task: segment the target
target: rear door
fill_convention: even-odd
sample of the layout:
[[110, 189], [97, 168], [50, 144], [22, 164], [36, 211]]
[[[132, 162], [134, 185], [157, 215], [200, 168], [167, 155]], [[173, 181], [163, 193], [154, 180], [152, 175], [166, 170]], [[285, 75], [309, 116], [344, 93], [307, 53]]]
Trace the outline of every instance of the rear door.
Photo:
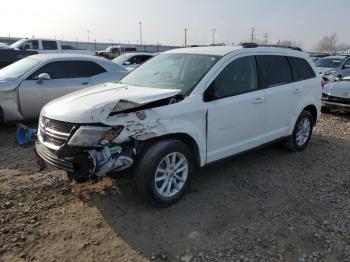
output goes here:
[[257, 57], [261, 87], [266, 90], [267, 114], [265, 129], [263, 132], [266, 133], [266, 139], [269, 141], [285, 136], [289, 128], [290, 123], [295, 115], [297, 110], [298, 102], [300, 100], [302, 93], [302, 88], [300, 83], [293, 82], [292, 67], [287, 57], [280, 55], [259, 55]]
[[[74, 91], [90, 86], [90, 76], [92, 73], [89, 69], [92, 62], [88, 61], [57, 61], [55, 62], [51, 62], [43, 66], [22, 82], [19, 88], [19, 96], [22, 113], [25, 118], [34, 118], [38, 116], [43, 106], [50, 101], [57, 98]], [[42, 73], [46, 73], [49, 74], [51, 79], [42, 81], [41, 83], [37, 81], [37, 77]]]

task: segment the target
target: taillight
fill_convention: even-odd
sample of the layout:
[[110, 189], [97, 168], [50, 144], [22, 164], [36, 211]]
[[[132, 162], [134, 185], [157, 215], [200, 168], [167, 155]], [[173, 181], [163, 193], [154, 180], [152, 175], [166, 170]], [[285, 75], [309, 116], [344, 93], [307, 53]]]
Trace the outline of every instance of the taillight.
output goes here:
[[95, 56], [99, 56], [99, 54], [96, 50], [95, 55]]

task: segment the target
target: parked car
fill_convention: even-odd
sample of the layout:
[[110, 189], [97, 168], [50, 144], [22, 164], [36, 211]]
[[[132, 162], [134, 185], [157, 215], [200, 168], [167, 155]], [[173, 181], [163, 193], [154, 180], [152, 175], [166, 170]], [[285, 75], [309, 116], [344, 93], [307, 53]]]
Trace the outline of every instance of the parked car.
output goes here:
[[210, 163], [277, 140], [283, 140], [286, 147], [292, 151], [301, 151], [306, 148], [311, 137], [313, 128], [320, 116], [321, 102], [321, 80], [311, 59], [306, 53], [284, 48], [260, 47], [248, 48], [227, 46], [229, 47], [205, 47], [176, 49], [158, 55], [128, 74], [118, 83], [111, 83], [71, 94], [56, 100], [46, 105], [41, 112], [38, 129], [38, 141], [36, 145], [36, 151], [43, 160], [52, 165], [68, 171], [69, 177], [80, 180], [112, 171], [118, 171], [133, 167], [137, 187], [142, 196], [158, 205], [170, 205], [179, 199], [185, 192], [196, 169]]
[[[28, 57], [18, 61], [0, 70], [0, 122], [17, 121], [35, 118], [39, 116], [41, 108], [48, 102], [59, 97], [71, 92], [105, 82], [117, 81], [127, 74], [127, 70], [112, 62], [98, 57], [83, 55], [59, 54], [41, 54]], [[65, 107], [59, 110], [64, 111]]]
[[7, 44], [1, 43], [0, 44], [0, 49], [10, 49], [10, 48]]
[[129, 71], [131, 71], [146, 61], [154, 56], [154, 54], [146, 53], [126, 53], [122, 55], [121, 55], [114, 59], [112, 61], [123, 67]]
[[117, 46], [110, 46], [108, 47], [104, 50], [100, 51], [96, 51], [95, 54], [97, 56], [104, 57], [108, 59], [113, 59], [117, 57], [122, 54], [130, 52], [135, 52], [137, 51], [136, 47], [132, 46], [123, 46], [119, 45]]
[[10, 48], [6, 48], [2, 49], [0, 47], [0, 69], [13, 63], [25, 57], [32, 55], [37, 54], [37, 51], [22, 50], [18, 50]]
[[338, 56], [330, 56], [318, 59], [315, 63], [318, 70], [322, 77], [326, 82], [330, 82], [337, 81], [337, 80], [345, 75], [350, 73], [350, 57], [348, 56], [336, 55]]
[[336, 110], [341, 111], [350, 112], [350, 74], [342, 78], [337, 82], [326, 84], [323, 89], [322, 98], [322, 111], [327, 113], [331, 111], [332, 110]]
[[39, 53], [59, 53], [78, 54], [93, 55], [93, 52], [89, 50], [81, 49], [76, 49], [71, 46], [69, 47], [71, 48], [67, 48], [66, 49], [67, 45], [63, 45], [62, 46], [61, 41], [49, 39], [43, 39], [33, 38], [29, 39], [25, 38], [26, 39], [21, 39], [11, 45], [10, 47], [14, 49], [23, 50], [33, 50], [38, 52]]

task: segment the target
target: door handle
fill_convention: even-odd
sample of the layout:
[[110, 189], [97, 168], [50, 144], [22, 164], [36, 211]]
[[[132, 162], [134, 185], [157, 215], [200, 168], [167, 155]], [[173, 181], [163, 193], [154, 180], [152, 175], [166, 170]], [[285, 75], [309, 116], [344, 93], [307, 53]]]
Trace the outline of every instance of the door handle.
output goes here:
[[265, 100], [265, 98], [259, 97], [261, 98], [257, 98], [251, 102], [254, 104], [256, 104], [263, 103]]
[[296, 88], [293, 92], [294, 94], [298, 94], [301, 93], [301, 89], [300, 88]]
[[89, 82], [83, 82], [80, 84], [85, 85], [89, 84]]

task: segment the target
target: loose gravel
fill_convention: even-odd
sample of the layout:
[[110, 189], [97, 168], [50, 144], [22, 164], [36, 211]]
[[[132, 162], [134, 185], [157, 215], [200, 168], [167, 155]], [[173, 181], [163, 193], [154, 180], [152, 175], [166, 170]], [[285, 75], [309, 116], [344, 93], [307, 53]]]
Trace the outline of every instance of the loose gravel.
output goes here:
[[212, 261], [350, 261], [350, 116], [324, 114], [314, 130], [313, 137], [306, 151], [299, 153], [289, 153], [277, 144], [241, 155], [203, 168], [193, 180], [191, 190], [179, 203], [168, 209], [155, 209], [146, 204], [138, 196], [131, 178], [117, 175], [104, 178], [96, 183], [76, 184], [67, 180], [64, 172], [51, 168], [39, 173], [32, 147], [22, 148], [13, 143], [15, 128], [11, 126], [0, 126], [0, 261]]

